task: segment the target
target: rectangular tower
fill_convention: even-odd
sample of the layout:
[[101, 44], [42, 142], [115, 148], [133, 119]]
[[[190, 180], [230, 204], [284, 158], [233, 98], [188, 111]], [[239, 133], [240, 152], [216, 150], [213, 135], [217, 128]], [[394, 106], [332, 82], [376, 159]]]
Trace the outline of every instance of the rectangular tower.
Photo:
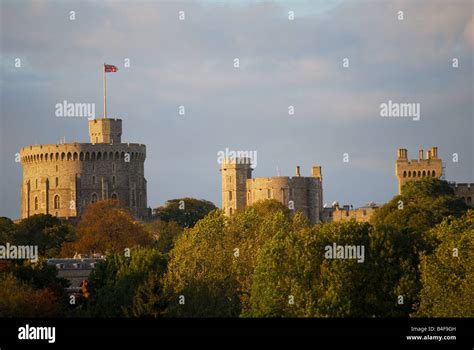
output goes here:
[[226, 215], [232, 215], [237, 209], [244, 208], [247, 204], [246, 197], [247, 193], [246, 180], [252, 178], [251, 158], [238, 158], [236, 159], [225, 159], [221, 165], [222, 191], [222, 207]]
[[93, 144], [101, 143], [114, 144], [121, 144], [122, 124], [122, 119], [100, 118], [102, 119], [95, 119], [89, 120], [89, 130], [90, 142]]
[[401, 194], [402, 185], [410, 181], [415, 181], [425, 177], [441, 178], [443, 170], [442, 161], [438, 156], [438, 151], [437, 147], [433, 147], [426, 152], [426, 159], [424, 158], [423, 149], [419, 150], [419, 160], [408, 160], [407, 149], [398, 149], [395, 169], [395, 173], [398, 181], [398, 193]]

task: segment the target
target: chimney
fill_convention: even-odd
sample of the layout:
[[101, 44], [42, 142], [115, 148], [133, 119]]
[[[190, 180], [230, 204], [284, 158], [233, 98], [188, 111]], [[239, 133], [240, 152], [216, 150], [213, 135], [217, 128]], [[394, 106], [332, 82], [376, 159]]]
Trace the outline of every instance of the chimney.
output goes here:
[[300, 174], [300, 166], [296, 166], [296, 176], [298, 176], [299, 178]]
[[423, 149], [420, 149], [419, 152], [419, 159], [420, 161], [423, 160]]
[[398, 157], [398, 159], [407, 159], [407, 150], [402, 148], [399, 148], [397, 153]]
[[426, 157], [428, 160], [431, 159], [431, 150], [428, 150], [426, 153]]
[[321, 166], [313, 166], [312, 169], [312, 176], [319, 179], [322, 179], [322, 175]]
[[437, 147], [432, 147], [431, 155], [433, 159], [437, 159], [438, 158], [438, 154], [437, 151], [438, 151]]

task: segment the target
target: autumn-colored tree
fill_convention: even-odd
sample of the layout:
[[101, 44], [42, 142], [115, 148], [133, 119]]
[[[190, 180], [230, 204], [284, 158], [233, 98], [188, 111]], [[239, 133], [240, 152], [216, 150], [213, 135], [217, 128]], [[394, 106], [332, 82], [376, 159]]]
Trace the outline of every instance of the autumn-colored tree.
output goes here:
[[0, 317], [51, 317], [64, 315], [66, 308], [67, 297], [64, 288], [70, 284], [65, 280], [56, 278], [57, 272], [55, 268], [47, 265], [43, 259], [35, 263], [24, 261], [0, 261]]
[[439, 243], [433, 254], [423, 254], [421, 261], [421, 280], [423, 285], [420, 295], [420, 304], [413, 316], [420, 317], [474, 317], [474, 211], [470, 210], [461, 218], [448, 217], [429, 232]]
[[125, 248], [131, 248], [138, 245], [142, 246], [151, 245], [153, 241], [149, 233], [144, 229], [143, 225], [136, 221], [130, 213], [115, 200], [104, 200], [89, 205], [77, 226], [77, 241], [63, 245], [61, 255], [65, 257], [70, 257], [77, 253], [91, 254], [92, 253], [100, 253], [104, 254], [108, 251], [118, 251], [122, 252]]
[[35, 289], [30, 285], [18, 279], [12, 274], [0, 274], [0, 317], [17, 317], [21, 318], [34, 317], [56, 317], [62, 314], [60, 303], [54, 293], [49, 288]]

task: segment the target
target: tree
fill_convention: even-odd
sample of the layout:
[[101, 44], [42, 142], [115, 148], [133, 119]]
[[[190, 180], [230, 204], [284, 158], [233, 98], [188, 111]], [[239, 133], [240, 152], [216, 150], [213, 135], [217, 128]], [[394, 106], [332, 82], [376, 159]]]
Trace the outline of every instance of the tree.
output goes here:
[[[416, 300], [419, 289], [417, 270], [418, 260], [417, 252], [424, 249], [425, 243], [419, 234], [411, 234], [390, 226], [373, 227], [366, 223], [353, 222], [333, 223], [311, 227], [293, 223], [290, 230], [280, 232], [264, 246], [259, 256], [253, 279], [250, 309], [243, 315], [255, 317], [394, 317], [407, 316]], [[335, 246], [359, 246], [362, 259], [351, 259], [347, 258], [333, 259], [326, 255], [329, 247]]]
[[5, 274], [0, 274], [0, 317], [7, 317], [25, 318], [32, 317], [56, 317], [62, 314], [61, 306], [55, 294], [49, 288], [35, 289], [30, 285], [20, 280], [10, 273]]
[[429, 232], [440, 242], [433, 254], [423, 254], [421, 260], [421, 280], [423, 285], [420, 295], [420, 303], [413, 316], [418, 317], [474, 317], [474, 211], [470, 210], [461, 218], [448, 217]]
[[252, 277], [258, 255], [262, 246], [278, 232], [286, 232], [290, 222], [290, 211], [284, 206], [275, 200], [269, 200], [256, 203], [239, 211], [230, 218], [224, 216], [222, 211], [214, 211], [200, 221], [191, 229], [187, 229], [179, 237], [170, 253], [170, 261], [165, 280], [165, 289], [169, 298], [169, 314], [173, 316], [214, 317], [237, 317], [248, 307], [252, 282]]
[[174, 221], [183, 228], [187, 227], [191, 228], [200, 220], [217, 208], [213, 203], [209, 201], [185, 197], [187, 198], [180, 198], [167, 201], [165, 205], [154, 209], [154, 213], [157, 219], [168, 222], [170, 221]]
[[[37, 245], [39, 255], [46, 257], [57, 257], [59, 254], [63, 244], [75, 240], [75, 231], [73, 226], [67, 222], [63, 222], [58, 218], [48, 214], [39, 214], [23, 219], [10, 230], [9, 239], [10, 243], [20, 245]], [[7, 227], [11, 225], [6, 224]], [[5, 224], [1, 226], [5, 227]]]
[[8, 242], [13, 242], [13, 240], [15, 236], [16, 231], [16, 227], [14, 223], [11, 219], [4, 217], [0, 217], [0, 244], [4, 244]]
[[104, 254], [108, 251], [121, 252], [126, 248], [131, 248], [138, 245], [142, 246], [151, 245], [153, 241], [150, 235], [139, 222], [135, 221], [132, 215], [115, 200], [104, 200], [89, 205], [86, 210], [77, 227], [77, 241], [65, 245], [61, 253], [63, 257], [70, 257], [77, 253], [100, 253]]
[[183, 230], [176, 222], [172, 221], [167, 222], [160, 220], [154, 220], [145, 224], [145, 228], [156, 241], [156, 247], [163, 253], [168, 253], [172, 248], [177, 237], [181, 234]]
[[178, 238], [174, 247], [170, 253], [170, 259], [164, 285], [165, 290], [169, 303], [167, 314], [171, 316], [202, 317], [235, 317], [239, 315], [240, 309], [239, 297], [237, 293], [238, 285], [235, 277], [232, 273], [233, 257], [233, 246], [231, 238], [226, 228], [226, 219], [221, 210], [212, 212], [190, 229], [186, 229]]
[[254, 270], [262, 247], [277, 234], [280, 233], [284, 235], [288, 233], [291, 225], [297, 223], [302, 226], [309, 227], [309, 222], [298, 212], [293, 220], [290, 219], [290, 211], [286, 206], [275, 200], [262, 200], [241, 210], [237, 211], [235, 215], [231, 217], [227, 230], [229, 230], [232, 241], [232, 248], [237, 256], [233, 265], [233, 272], [238, 282], [239, 286], [238, 292], [240, 299], [242, 310], [241, 312], [246, 313], [250, 306], [250, 296], [252, 287]]
[[399, 228], [411, 228], [420, 232], [425, 232], [439, 223], [447, 216], [452, 215], [459, 218], [468, 208], [461, 198], [455, 196], [453, 190], [447, 182], [433, 178], [424, 178], [420, 180], [407, 182], [401, 189], [401, 195], [395, 196], [391, 201], [377, 209], [371, 219], [371, 222], [376, 225], [381, 224], [388, 224], [393, 225]]
[[90, 299], [87, 308], [87, 312], [90, 316], [97, 317], [156, 317], [161, 316], [166, 306], [165, 300], [162, 296], [162, 280], [166, 267], [166, 259], [158, 249], [149, 247], [136, 247], [131, 250], [129, 257], [119, 253], [113, 253], [107, 256], [106, 260], [99, 263], [89, 278]]
[[57, 272], [55, 268], [47, 265], [42, 258], [38, 262], [34, 263], [27, 261], [0, 261], [0, 316], [5, 317], [52, 317], [64, 315], [66, 311], [67, 295], [65, 289], [70, 283], [63, 279], [57, 278]]

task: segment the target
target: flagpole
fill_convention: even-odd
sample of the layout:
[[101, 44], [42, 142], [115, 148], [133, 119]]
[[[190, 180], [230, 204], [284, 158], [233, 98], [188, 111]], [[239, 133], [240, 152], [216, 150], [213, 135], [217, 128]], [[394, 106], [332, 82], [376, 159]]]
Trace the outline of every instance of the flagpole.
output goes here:
[[107, 114], [106, 97], [106, 77], [105, 66], [105, 62], [102, 69], [103, 70], [104, 88], [104, 115], [103, 117], [104, 119], [107, 118]]

